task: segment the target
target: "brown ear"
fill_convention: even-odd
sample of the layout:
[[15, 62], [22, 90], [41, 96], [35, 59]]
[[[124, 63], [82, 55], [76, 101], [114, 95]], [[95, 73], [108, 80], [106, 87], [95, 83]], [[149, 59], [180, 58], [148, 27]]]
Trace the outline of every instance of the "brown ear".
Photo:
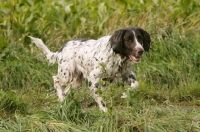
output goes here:
[[126, 30], [119, 30], [115, 31], [115, 32], [111, 37], [109, 41], [110, 41], [111, 45], [112, 48], [115, 53], [121, 53], [123, 48], [123, 38], [125, 31]]
[[143, 36], [143, 47], [145, 51], [149, 51], [150, 47], [151, 39], [149, 34], [144, 30], [140, 28], [137, 28]]

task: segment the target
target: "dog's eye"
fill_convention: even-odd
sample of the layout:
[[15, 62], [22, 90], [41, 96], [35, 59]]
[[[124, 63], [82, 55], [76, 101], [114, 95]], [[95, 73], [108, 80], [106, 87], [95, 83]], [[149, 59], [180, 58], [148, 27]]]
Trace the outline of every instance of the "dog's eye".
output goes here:
[[129, 42], [133, 42], [133, 37], [132, 39], [131, 37], [126, 40]]
[[132, 39], [128, 39], [128, 42], [132, 42]]

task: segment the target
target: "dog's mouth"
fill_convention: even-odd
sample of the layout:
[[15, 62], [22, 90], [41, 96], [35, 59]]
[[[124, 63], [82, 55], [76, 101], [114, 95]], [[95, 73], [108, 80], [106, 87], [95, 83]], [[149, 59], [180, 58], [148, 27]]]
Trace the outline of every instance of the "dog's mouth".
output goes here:
[[129, 55], [129, 59], [134, 62], [139, 62], [141, 58], [140, 56], [136, 57], [132, 55]]

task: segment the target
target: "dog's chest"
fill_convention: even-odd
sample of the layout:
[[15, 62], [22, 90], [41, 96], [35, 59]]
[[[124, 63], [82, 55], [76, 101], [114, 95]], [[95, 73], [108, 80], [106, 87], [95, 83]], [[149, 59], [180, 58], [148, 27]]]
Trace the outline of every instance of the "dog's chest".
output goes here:
[[122, 75], [129, 73], [132, 68], [133, 63], [132, 65], [131, 61], [128, 60], [116, 61], [117, 60], [113, 61], [110, 65], [108, 65], [106, 70], [107, 70], [108, 77], [109, 76], [112, 78], [119, 77], [124, 76]]

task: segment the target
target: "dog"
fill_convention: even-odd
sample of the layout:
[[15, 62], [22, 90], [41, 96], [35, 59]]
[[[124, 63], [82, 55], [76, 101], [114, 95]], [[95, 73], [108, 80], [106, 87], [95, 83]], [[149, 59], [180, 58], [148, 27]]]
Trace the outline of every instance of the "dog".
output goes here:
[[[128, 27], [115, 31], [113, 35], [105, 36], [100, 38], [96, 40], [92, 39], [74, 39], [69, 41], [60, 49], [56, 52], [51, 52], [45, 45], [41, 39], [36, 38], [29, 36], [39, 49], [41, 49], [50, 63], [58, 62], [58, 71], [57, 75], [53, 76], [54, 86], [57, 92], [58, 99], [62, 102], [64, 100], [64, 96], [70, 89], [70, 87], [78, 88], [82, 86], [84, 78], [91, 82], [91, 84], [89, 87], [92, 96], [99, 106], [99, 108], [105, 112], [108, 110], [101, 96], [98, 95], [97, 90], [100, 80], [109, 80], [111, 83], [120, 78], [122, 78], [123, 82], [128, 84], [133, 88], [138, 88], [138, 82], [132, 70], [134, 63], [139, 63], [144, 52], [145, 51], [149, 51], [151, 42], [150, 35], [146, 31], [141, 28], [137, 27]], [[62, 89], [63, 84], [67, 88]]]

